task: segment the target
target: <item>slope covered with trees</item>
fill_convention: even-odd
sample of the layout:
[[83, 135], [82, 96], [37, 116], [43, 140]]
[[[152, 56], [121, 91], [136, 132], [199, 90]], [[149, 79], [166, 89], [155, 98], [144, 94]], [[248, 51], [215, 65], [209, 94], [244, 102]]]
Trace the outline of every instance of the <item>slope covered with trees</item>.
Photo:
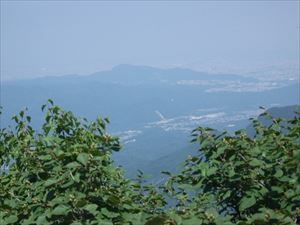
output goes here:
[[55, 105], [50, 99], [42, 108], [45, 113], [45, 120], [40, 130], [34, 130], [30, 125], [31, 118], [23, 111], [13, 117], [15, 128], [1, 128], [0, 133], [0, 224], [106, 224], [161, 225], [244, 224], [300, 224], [300, 123], [299, 114], [292, 119], [284, 122], [279, 118], [273, 118], [267, 114], [263, 115], [272, 122], [267, 127], [253, 119], [255, 134], [253, 138], [248, 137], [244, 131], [237, 131], [233, 136], [226, 133], [220, 133], [208, 128], [198, 127], [193, 132], [193, 142], [199, 143], [199, 152], [185, 160], [184, 169], [178, 174], [163, 172], [167, 177], [167, 182], [160, 187], [145, 184], [142, 172], [135, 180], [125, 179], [122, 170], [114, 165], [111, 159], [111, 152], [121, 150], [118, 138], [110, 135], [106, 132], [107, 119], [98, 118], [91, 122], [79, 118]]

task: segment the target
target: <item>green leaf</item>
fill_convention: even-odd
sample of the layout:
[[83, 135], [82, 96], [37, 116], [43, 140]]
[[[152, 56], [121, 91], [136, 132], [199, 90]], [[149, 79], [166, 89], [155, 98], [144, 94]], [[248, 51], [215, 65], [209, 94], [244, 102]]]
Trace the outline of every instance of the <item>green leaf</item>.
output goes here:
[[55, 207], [53, 211], [52, 210], [52, 215], [67, 215], [69, 210], [69, 207], [64, 205], [60, 205], [56, 207]]
[[251, 219], [252, 221], [258, 223], [260, 222], [260, 224], [264, 224], [266, 219], [266, 215], [263, 213], [257, 213], [255, 214], [251, 217]]
[[166, 175], [171, 176], [172, 174], [168, 171], [161, 171], [161, 173]]
[[72, 163], [68, 163], [66, 166], [67, 168], [72, 169], [77, 168], [81, 166], [79, 163], [75, 162], [70, 162]]
[[50, 99], [48, 99], [48, 102], [52, 105], [55, 103]]
[[272, 185], [271, 190], [276, 192], [279, 193], [285, 192], [283, 191], [285, 190], [281, 187], [277, 186], [273, 186]]
[[168, 223], [166, 223], [169, 219], [169, 218], [165, 216], [155, 216], [157, 217], [152, 217], [151, 219], [147, 221], [145, 225], [164, 225]]
[[46, 217], [47, 216], [42, 215], [43, 216], [39, 216], [36, 221], [36, 224], [39, 225], [43, 225], [49, 222], [47, 220]]
[[101, 213], [105, 216], [109, 218], [113, 218], [115, 214], [115, 213], [108, 211], [106, 208], [102, 208], [101, 211]]
[[85, 210], [94, 215], [98, 214], [97, 213], [97, 208], [99, 207], [95, 204], [90, 204], [86, 205], [82, 208]]
[[223, 201], [224, 200], [231, 196], [231, 191], [228, 190], [222, 197]]
[[19, 115], [23, 118], [24, 116], [24, 111], [20, 111]]
[[74, 183], [74, 181], [72, 180], [62, 185], [59, 186], [62, 188], [67, 188], [73, 185]]
[[45, 104], [41, 106], [41, 109], [43, 112], [46, 106]]
[[12, 208], [13, 208], [17, 207], [17, 202], [15, 200], [11, 199], [5, 199], [4, 202], [4, 204]]
[[250, 197], [246, 196], [242, 198], [240, 202], [239, 209], [241, 211], [243, 211], [254, 205], [256, 203], [256, 199], [252, 196]]
[[30, 116], [26, 116], [26, 120], [30, 123], [31, 121], [31, 117]]
[[86, 153], [80, 153], [77, 157], [77, 161], [84, 165], [85, 167], [87, 164], [89, 159], [89, 155]]
[[74, 221], [76, 222], [71, 223], [71, 225], [82, 225], [82, 223], [78, 221]]
[[74, 177], [73, 177], [75, 182], [79, 183], [80, 181], [80, 173], [76, 173]]
[[224, 154], [225, 150], [226, 150], [226, 146], [223, 146], [218, 148], [216, 153], [216, 157], [218, 157], [223, 154]]
[[258, 166], [262, 166], [263, 165], [261, 161], [257, 159], [253, 158], [255, 159], [251, 160], [249, 164], [252, 166], [257, 167]]
[[44, 184], [45, 187], [48, 187], [52, 185], [57, 183], [59, 180], [53, 179], [48, 179]]
[[210, 176], [216, 174], [216, 173], [218, 170], [218, 168], [216, 167], [213, 167], [209, 168], [207, 172], [207, 176]]
[[120, 202], [120, 199], [116, 196], [113, 195], [109, 196], [108, 200], [113, 206], [117, 206]]
[[280, 169], [276, 169], [276, 174], [275, 172], [274, 177], [279, 178], [283, 176], [283, 171]]
[[39, 156], [38, 158], [43, 161], [48, 161], [52, 159], [53, 158], [49, 155], [41, 155], [43, 156]]
[[233, 168], [231, 168], [228, 172], [228, 176], [231, 178], [232, 177], [236, 174]]
[[8, 224], [12, 224], [18, 221], [18, 217], [15, 215], [10, 215], [9, 217], [5, 218], [5, 222]]
[[[197, 224], [203, 224], [201, 223], [202, 221], [200, 218], [194, 217], [193, 218], [185, 219], [183, 224], [186, 225], [197, 225], [195, 224], [199, 225]], [[164, 222], [163, 225], [165, 224]]]

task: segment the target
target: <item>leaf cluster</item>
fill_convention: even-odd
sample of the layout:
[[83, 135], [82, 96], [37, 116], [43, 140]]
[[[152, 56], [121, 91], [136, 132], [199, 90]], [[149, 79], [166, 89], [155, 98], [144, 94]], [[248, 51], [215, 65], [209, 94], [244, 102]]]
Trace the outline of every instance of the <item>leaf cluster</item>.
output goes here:
[[[279, 118], [274, 118], [266, 112], [263, 117], [271, 122], [266, 126], [257, 120], [252, 120], [256, 135], [251, 139], [244, 130], [239, 130], [232, 136], [225, 132], [221, 133], [213, 129], [200, 127], [193, 131], [194, 141], [200, 144], [198, 156], [189, 157], [185, 162], [185, 167], [181, 173], [170, 177], [166, 191], [179, 199], [177, 205], [181, 207], [181, 211], [201, 213], [211, 213], [211, 223], [202, 222], [193, 224], [225, 224], [225, 222], [236, 224], [296, 224], [300, 222], [300, 120], [298, 115], [286, 122]], [[220, 222], [220, 218], [225, 219]]]
[[144, 225], [166, 225], [251, 224], [300, 224], [300, 121], [299, 116], [287, 121], [264, 114], [271, 122], [266, 126], [254, 119], [255, 137], [249, 137], [242, 129], [231, 136], [225, 132], [221, 133], [212, 129], [200, 127], [193, 131], [193, 142], [199, 143], [198, 153], [188, 157], [181, 172], [177, 174], [162, 172], [167, 175], [166, 183], [158, 187], [147, 183], [143, 173], [139, 172], [137, 179], [131, 180], [125, 178], [122, 170], [114, 165], [111, 156], [112, 152], [119, 151], [121, 147], [118, 138], [110, 135], [105, 131], [109, 120], [99, 118], [91, 122], [78, 118], [71, 112], [62, 110], [50, 100], [42, 108], [45, 113], [45, 119], [40, 131], [36, 131], [30, 125], [31, 119], [24, 110], [12, 118], [16, 124], [14, 128], [0, 128], [0, 224], [63, 224]]

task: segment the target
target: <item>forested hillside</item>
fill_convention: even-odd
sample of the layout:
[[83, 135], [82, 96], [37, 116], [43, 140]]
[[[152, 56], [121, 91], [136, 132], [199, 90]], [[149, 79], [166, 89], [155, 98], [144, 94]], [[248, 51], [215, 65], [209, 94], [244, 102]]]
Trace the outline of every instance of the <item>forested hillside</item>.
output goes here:
[[77, 118], [71, 111], [65, 111], [50, 100], [42, 108], [45, 120], [39, 129], [34, 129], [30, 126], [31, 118], [25, 110], [13, 117], [15, 127], [2, 127], [0, 131], [0, 220], [1, 224], [62, 224], [159, 225], [257, 224], [300, 224], [300, 126], [299, 109], [293, 118], [288, 120], [272, 117], [267, 111], [262, 116], [271, 122], [266, 126], [258, 120], [251, 121], [256, 132], [251, 138], [242, 130], [237, 131], [232, 135], [225, 132], [221, 133], [210, 128], [200, 127], [193, 130], [192, 138], [199, 150], [185, 160], [183, 169], [179, 173], [162, 172], [166, 177], [166, 182], [160, 186], [148, 184], [141, 171], [136, 179], [124, 178], [124, 171], [113, 164], [111, 157], [112, 152], [120, 152], [121, 146], [118, 138], [107, 133], [108, 118], [98, 118], [93, 121]]

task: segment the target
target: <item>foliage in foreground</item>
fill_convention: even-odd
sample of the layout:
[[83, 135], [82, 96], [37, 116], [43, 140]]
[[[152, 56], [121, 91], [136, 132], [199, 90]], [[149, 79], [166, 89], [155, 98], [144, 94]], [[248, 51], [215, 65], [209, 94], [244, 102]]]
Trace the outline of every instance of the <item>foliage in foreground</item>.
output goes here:
[[41, 107], [45, 111], [45, 121], [40, 131], [35, 131], [30, 125], [31, 118], [22, 111], [12, 119], [17, 123], [14, 129], [4, 128], [0, 129], [0, 163], [1, 167], [0, 178], [0, 224], [109, 224], [156, 225], [249, 224], [300, 224], [300, 125], [299, 116], [289, 121], [285, 121], [265, 115], [273, 122], [267, 128], [254, 119], [253, 123], [256, 133], [255, 138], [250, 138], [242, 131], [238, 131], [234, 136], [201, 127], [193, 131], [194, 141], [200, 144], [198, 155], [191, 156], [186, 160], [183, 170], [178, 174], [165, 173], [168, 177], [164, 186], [158, 188], [151, 185], [144, 185], [142, 175], [135, 181], [124, 178], [122, 170], [114, 165], [110, 157], [113, 151], [119, 151], [121, 147], [117, 138], [107, 134], [105, 128], [109, 120], [98, 118], [92, 122], [77, 118], [70, 112], [63, 111], [49, 100], [48, 105]]
[[[263, 126], [258, 120], [252, 121], [256, 132], [254, 139], [249, 138], [244, 131], [237, 131], [235, 136], [229, 136], [226, 132], [219, 133], [208, 128], [198, 128], [194, 130], [194, 142], [200, 142], [199, 157], [189, 157], [185, 163], [185, 168], [179, 175], [171, 176], [167, 184], [167, 191], [180, 197], [180, 206], [183, 213], [206, 213], [212, 223], [226, 224], [225, 220], [238, 224], [293, 224], [300, 223], [300, 119], [296, 117], [288, 122], [276, 119], [265, 113], [265, 117], [272, 121], [268, 127]], [[191, 224], [201, 224], [201, 219], [197, 222]], [[224, 222], [217, 222], [222, 218]]]

